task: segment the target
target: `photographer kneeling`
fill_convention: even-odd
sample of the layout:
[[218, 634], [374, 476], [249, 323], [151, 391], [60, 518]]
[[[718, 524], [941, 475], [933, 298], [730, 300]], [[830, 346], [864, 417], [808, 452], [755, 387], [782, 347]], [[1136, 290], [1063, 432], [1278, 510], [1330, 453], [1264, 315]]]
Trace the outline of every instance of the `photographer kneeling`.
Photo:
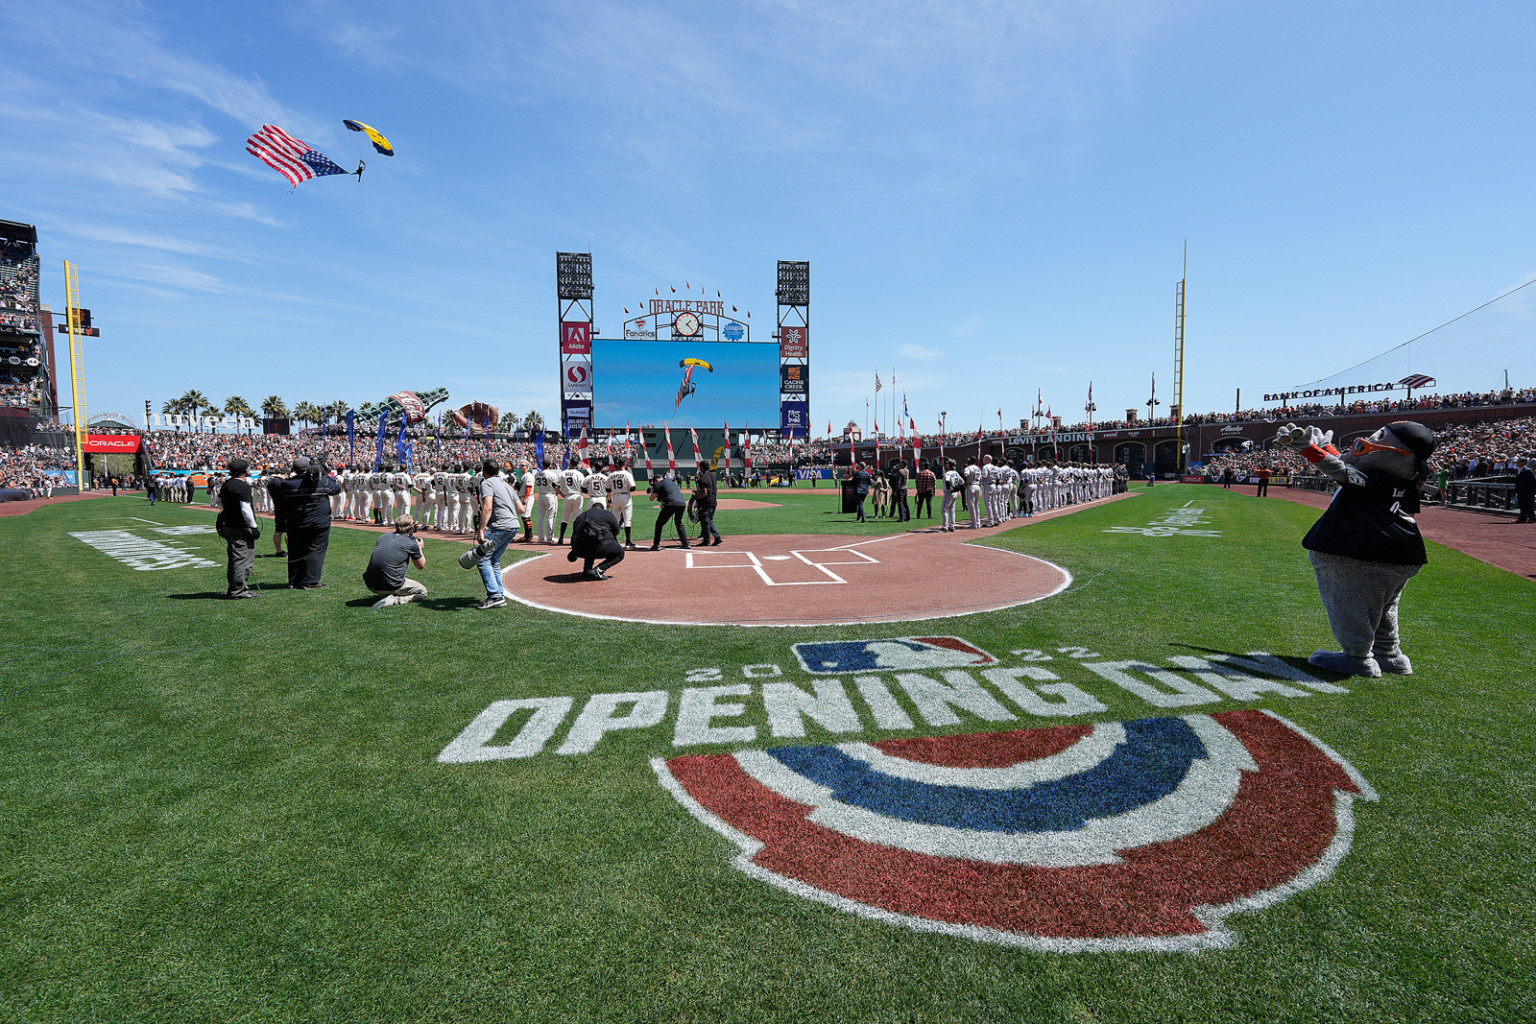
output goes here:
[[405, 576], [407, 563], [423, 571], [426, 565], [421, 547], [415, 536], [416, 525], [412, 515], [404, 514], [394, 519], [394, 532], [379, 536], [363, 575], [363, 581], [370, 591], [384, 596], [371, 607], [375, 610], [422, 599], [429, 592], [423, 585]]
[[[616, 517], [606, 509], [604, 498], [593, 498], [591, 507], [577, 516], [573, 524], [571, 547], [567, 561], [585, 560], [584, 574], [588, 579], [603, 580], [608, 579], [606, 572], [625, 558], [625, 549], [616, 539], [620, 526]], [[599, 558], [604, 560], [594, 565]]]

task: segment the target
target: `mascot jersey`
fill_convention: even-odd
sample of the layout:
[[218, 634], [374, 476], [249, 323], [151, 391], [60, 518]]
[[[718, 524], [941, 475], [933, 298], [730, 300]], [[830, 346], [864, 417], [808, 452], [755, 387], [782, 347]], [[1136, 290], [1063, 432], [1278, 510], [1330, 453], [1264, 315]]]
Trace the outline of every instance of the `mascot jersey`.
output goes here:
[[1413, 513], [1419, 511], [1417, 488], [1413, 483], [1386, 473], [1344, 465], [1346, 475], [1328, 508], [1303, 539], [1302, 544], [1306, 549], [1359, 560], [1404, 565], [1424, 565], [1427, 561], [1425, 546]]

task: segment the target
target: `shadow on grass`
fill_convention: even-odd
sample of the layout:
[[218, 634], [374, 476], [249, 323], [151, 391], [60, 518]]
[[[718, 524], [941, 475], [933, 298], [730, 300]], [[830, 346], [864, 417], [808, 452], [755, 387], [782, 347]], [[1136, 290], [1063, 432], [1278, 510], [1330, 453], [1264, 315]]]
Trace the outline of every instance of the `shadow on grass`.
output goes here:
[[[1348, 679], [1348, 674], [1335, 671], [1311, 664], [1306, 656], [1271, 655], [1269, 655], [1298, 671], [1309, 676], [1319, 673]], [[1172, 641], [1169, 646], [1181, 648], [1203, 654], [1223, 656], [1240, 659], [1251, 660], [1247, 653], [1240, 651], [1229, 651]]]
[[172, 600], [227, 600], [226, 592], [220, 591], [215, 592], [186, 593], [178, 594], [167, 594], [166, 598]]

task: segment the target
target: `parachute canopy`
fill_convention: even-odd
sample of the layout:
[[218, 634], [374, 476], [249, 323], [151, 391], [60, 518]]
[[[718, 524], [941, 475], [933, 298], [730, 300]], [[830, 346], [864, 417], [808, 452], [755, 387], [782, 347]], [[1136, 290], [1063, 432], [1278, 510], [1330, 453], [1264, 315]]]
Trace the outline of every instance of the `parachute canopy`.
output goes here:
[[368, 136], [375, 150], [382, 155], [394, 156], [394, 151], [391, 144], [384, 136], [371, 126], [356, 120], [344, 119], [342, 123], [347, 128], [355, 132], [362, 132]]
[[713, 369], [711, 364], [701, 359], [693, 358], [686, 358], [679, 361], [679, 368], [700, 366], [712, 373]]

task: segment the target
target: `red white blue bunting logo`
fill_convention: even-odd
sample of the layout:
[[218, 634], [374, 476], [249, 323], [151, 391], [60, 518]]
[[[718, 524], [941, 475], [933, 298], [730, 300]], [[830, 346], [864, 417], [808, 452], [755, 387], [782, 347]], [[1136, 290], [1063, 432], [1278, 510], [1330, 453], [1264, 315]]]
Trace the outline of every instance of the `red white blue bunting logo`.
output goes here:
[[738, 869], [790, 892], [872, 919], [984, 941], [1053, 951], [1190, 949], [1229, 946], [1237, 940], [1222, 922], [1232, 913], [1257, 910], [1325, 880], [1347, 852], [1353, 829], [1352, 800], [1377, 796], [1356, 771], [1314, 737], [1271, 712], [1248, 709], [1214, 714], [954, 736], [772, 749], [653, 760], [659, 779], [693, 815], [739, 846]]

